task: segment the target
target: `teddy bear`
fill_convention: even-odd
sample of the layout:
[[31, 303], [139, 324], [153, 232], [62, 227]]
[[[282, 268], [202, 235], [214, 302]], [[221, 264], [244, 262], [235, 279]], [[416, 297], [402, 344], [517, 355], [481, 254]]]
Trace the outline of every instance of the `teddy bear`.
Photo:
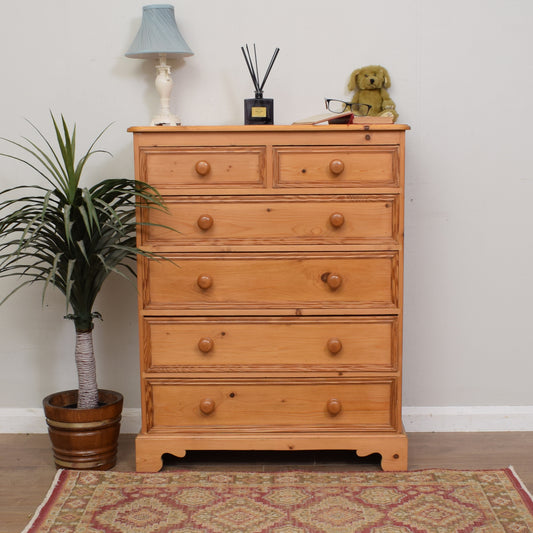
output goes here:
[[388, 72], [384, 67], [377, 65], [370, 65], [354, 70], [350, 76], [348, 87], [350, 91], [356, 91], [351, 103], [366, 104], [372, 106], [368, 113], [369, 116], [383, 116], [392, 117], [394, 122], [398, 117], [393, 100], [390, 97], [386, 89], [390, 87], [391, 82]]

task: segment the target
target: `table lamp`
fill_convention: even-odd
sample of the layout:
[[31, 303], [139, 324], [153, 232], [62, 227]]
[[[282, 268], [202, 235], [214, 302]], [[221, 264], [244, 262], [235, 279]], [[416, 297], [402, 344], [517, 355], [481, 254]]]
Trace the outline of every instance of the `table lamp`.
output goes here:
[[160, 112], [152, 120], [151, 125], [180, 125], [179, 119], [170, 112], [170, 97], [172, 88], [171, 67], [166, 63], [167, 58], [193, 55], [193, 53], [179, 32], [174, 15], [174, 6], [166, 4], [156, 4], [143, 6], [143, 15], [140, 28], [133, 42], [125, 55], [130, 58], [159, 58], [159, 62], [156, 66], [157, 74], [155, 82], [156, 88], [160, 96]]

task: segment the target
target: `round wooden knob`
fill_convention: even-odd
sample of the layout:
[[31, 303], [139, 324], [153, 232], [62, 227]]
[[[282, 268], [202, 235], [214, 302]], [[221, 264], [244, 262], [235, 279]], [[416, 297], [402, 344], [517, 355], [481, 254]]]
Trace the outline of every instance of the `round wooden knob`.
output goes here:
[[335, 159], [330, 162], [329, 167], [330, 171], [335, 175], [339, 175], [343, 172], [345, 167], [343, 161], [336, 159]]
[[196, 172], [201, 176], [205, 176], [209, 173], [211, 169], [210, 165], [207, 161], [201, 160], [196, 163], [195, 168]]
[[203, 274], [198, 277], [197, 282], [198, 286], [202, 289], [204, 290], [209, 289], [212, 285], [213, 281], [210, 275]]
[[341, 351], [342, 347], [342, 342], [337, 338], [330, 338], [327, 342], [327, 347], [330, 352], [330, 353], [335, 354], [339, 353]]
[[212, 413], [215, 409], [215, 401], [209, 398], [205, 398], [200, 401], [199, 407], [201, 412], [207, 415]]
[[211, 215], [206, 214], [200, 216], [197, 221], [197, 224], [199, 228], [205, 231], [211, 228], [214, 222], [214, 221]]
[[210, 337], [205, 337], [200, 339], [198, 343], [198, 347], [201, 352], [206, 353], [210, 352], [213, 348], [214, 346], [214, 342]]
[[332, 213], [329, 218], [330, 222], [333, 227], [337, 228], [341, 227], [344, 223], [345, 219], [344, 220], [344, 215], [341, 213]]
[[328, 275], [326, 282], [329, 287], [333, 290], [337, 289], [341, 286], [342, 282], [342, 278], [341, 276], [337, 274], [332, 273]]
[[341, 412], [342, 408], [342, 405], [340, 401], [336, 399], [331, 399], [327, 402], [326, 406], [328, 413], [333, 416], [337, 415]]

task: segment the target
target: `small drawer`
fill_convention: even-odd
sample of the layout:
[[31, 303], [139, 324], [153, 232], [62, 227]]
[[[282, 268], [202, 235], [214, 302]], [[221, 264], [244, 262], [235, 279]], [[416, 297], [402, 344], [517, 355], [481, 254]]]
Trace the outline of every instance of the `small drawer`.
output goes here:
[[[393, 245], [399, 243], [399, 212], [397, 195], [354, 195], [349, 197], [323, 196], [311, 196], [307, 197], [289, 196], [275, 199], [267, 196], [232, 197], [222, 196], [214, 198], [192, 197], [166, 197], [167, 214], [157, 210], [144, 210], [145, 221], [160, 226], [146, 225], [142, 228], [142, 245], [162, 246], [174, 243], [181, 246], [208, 245], [216, 246], [261, 245], [290, 245], [321, 244], [335, 245], [350, 244], [376, 244]], [[162, 226], [173, 227], [176, 231], [169, 230]]]
[[383, 312], [398, 308], [398, 252], [333, 252], [329, 253], [282, 254], [240, 253], [199, 254], [167, 254], [171, 261], [139, 259], [146, 270], [143, 275], [147, 285], [143, 294], [144, 309], [237, 309], [241, 308], [270, 309], [321, 309], [321, 314], [329, 309], [337, 310], [341, 308], [351, 309], [378, 308]]
[[197, 383], [190, 381], [151, 381], [148, 385], [148, 404], [152, 410], [147, 417], [149, 429], [215, 427], [221, 430], [235, 428], [245, 432], [247, 428], [275, 429], [322, 428], [359, 430], [394, 431], [396, 425], [393, 414], [393, 399], [395, 395], [395, 382], [392, 378], [387, 380], [355, 381], [326, 381], [316, 382], [304, 381], [297, 383], [289, 381], [260, 379], [246, 383], [229, 381], [222, 383], [216, 381]]
[[276, 148], [274, 152], [275, 171], [274, 186], [281, 187], [398, 187], [400, 183], [400, 147], [396, 145], [382, 145], [378, 146], [345, 146], [307, 147]]
[[143, 321], [144, 343], [147, 347], [144, 367], [147, 372], [171, 372], [190, 370], [213, 372], [244, 371], [276, 371], [315, 372], [319, 370], [394, 371], [398, 368], [398, 318], [394, 316], [377, 316], [373, 317], [320, 318], [310, 317], [291, 318], [287, 317], [227, 318], [145, 317]]
[[265, 187], [265, 147], [259, 146], [242, 148], [238, 147], [211, 147], [207, 148], [197, 147], [172, 148], [158, 147], [141, 147], [139, 156], [140, 162], [140, 179], [154, 186], [163, 192], [168, 189], [214, 187]]

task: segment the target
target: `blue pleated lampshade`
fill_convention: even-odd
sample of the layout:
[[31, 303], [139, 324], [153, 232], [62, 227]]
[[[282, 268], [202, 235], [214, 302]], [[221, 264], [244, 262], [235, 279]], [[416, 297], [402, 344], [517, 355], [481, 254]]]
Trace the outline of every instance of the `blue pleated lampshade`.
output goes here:
[[143, 6], [143, 14], [141, 26], [133, 42], [125, 55], [131, 58], [145, 58], [156, 57], [165, 53], [167, 57], [178, 56], [188, 56], [193, 55], [193, 53], [183, 38], [178, 29], [175, 18], [174, 11], [174, 6], [166, 4], [156, 4]]

